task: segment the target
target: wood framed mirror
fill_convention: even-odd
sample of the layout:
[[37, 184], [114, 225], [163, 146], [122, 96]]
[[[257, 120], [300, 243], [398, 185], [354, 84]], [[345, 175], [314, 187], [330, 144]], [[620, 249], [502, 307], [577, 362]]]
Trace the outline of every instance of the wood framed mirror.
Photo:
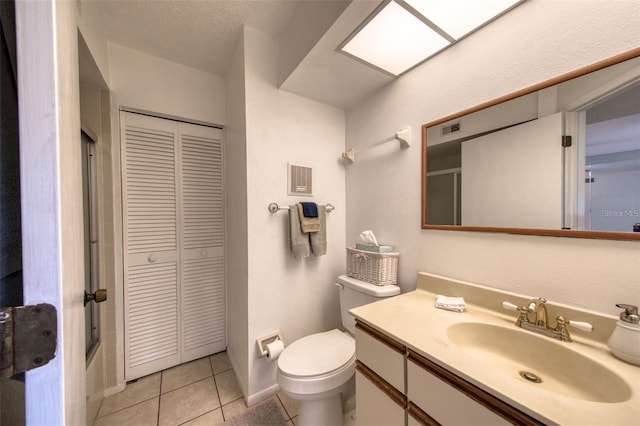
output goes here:
[[422, 229], [428, 229], [622, 240], [640, 240], [640, 47], [588, 66], [425, 124], [422, 129]]

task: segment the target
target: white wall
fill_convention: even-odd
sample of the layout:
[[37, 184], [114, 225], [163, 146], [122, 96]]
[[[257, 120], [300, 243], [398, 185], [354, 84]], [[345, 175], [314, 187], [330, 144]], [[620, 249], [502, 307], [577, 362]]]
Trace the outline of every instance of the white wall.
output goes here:
[[99, 71], [103, 80], [108, 84], [109, 80], [109, 62], [107, 42], [102, 26], [100, 14], [96, 11], [92, 2], [80, 1], [75, 2], [76, 9], [78, 30], [90, 52], [96, 67]]
[[[116, 44], [108, 43], [109, 87], [111, 91], [111, 131], [113, 143], [113, 149], [111, 153], [113, 160], [112, 176], [121, 176], [119, 108], [126, 107], [167, 116], [221, 125], [225, 125], [225, 82], [223, 78], [210, 74]], [[124, 383], [124, 331], [123, 316], [124, 302], [122, 274], [115, 274], [114, 280], [115, 294], [112, 300], [117, 311], [115, 328], [116, 338], [117, 386], [107, 389], [107, 394], [123, 389]], [[114, 236], [122, 235], [122, 191], [120, 179], [115, 179], [113, 190], [113, 222]], [[116, 271], [123, 271], [122, 240], [117, 238], [114, 243], [114, 267]], [[107, 371], [111, 374], [113, 367], [112, 357], [107, 353]]]
[[119, 45], [108, 42], [110, 87], [113, 94], [113, 101], [119, 107], [129, 107], [191, 120], [217, 124], [225, 124], [225, 83], [223, 78]]
[[639, 304], [640, 244], [633, 242], [425, 230], [420, 229], [421, 125], [447, 115], [623, 52], [640, 45], [640, 9], [636, 0], [594, 1], [529, 0], [487, 27], [433, 58], [347, 111], [346, 146], [361, 147], [383, 139], [407, 125], [411, 125], [414, 137], [410, 150], [399, 150], [397, 144], [387, 144], [359, 155], [356, 163], [347, 168], [347, 244], [353, 244], [361, 230], [372, 228], [383, 242], [395, 245], [401, 253], [399, 268], [402, 291], [414, 289], [417, 271], [426, 271], [575, 305], [605, 313], [617, 314], [616, 302]]
[[224, 154], [225, 158], [224, 168], [225, 172], [225, 239], [227, 310], [227, 332], [228, 356], [236, 374], [239, 384], [244, 395], [248, 395], [249, 371], [248, 350], [247, 346], [248, 336], [248, 307], [247, 284], [248, 280], [247, 235], [247, 169], [246, 154], [247, 146], [244, 59], [244, 37], [241, 36], [227, 70], [226, 87], [226, 110], [227, 124], [225, 128]]
[[[336, 108], [277, 89], [278, 73], [277, 65], [278, 47], [277, 43], [258, 31], [246, 28], [244, 34], [246, 93], [246, 144], [248, 239], [248, 340], [249, 372], [248, 397], [250, 403], [274, 390], [276, 371], [276, 364], [257, 358], [256, 338], [280, 329], [287, 344], [305, 335], [334, 328], [340, 324], [337, 290], [334, 285], [336, 277], [345, 271], [345, 170], [339, 157], [344, 145], [344, 111]], [[287, 163], [313, 168], [313, 201], [321, 204], [330, 203], [337, 208], [327, 216], [328, 255], [295, 260], [288, 249], [288, 215], [285, 210], [272, 215], [266, 208], [273, 201], [283, 206], [310, 199], [287, 196]]]

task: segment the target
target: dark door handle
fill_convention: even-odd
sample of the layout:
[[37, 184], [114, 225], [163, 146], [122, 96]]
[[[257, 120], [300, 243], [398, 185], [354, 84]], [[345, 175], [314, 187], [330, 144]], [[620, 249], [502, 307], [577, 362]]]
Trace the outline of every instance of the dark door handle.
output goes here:
[[85, 290], [84, 297], [84, 305], [86, 306], [90, 301], [94, 301], [97, 303], [103, 302], [103, 301], [107, 300], [107, 289], [98, 289], [93, 293], [87, 293]]

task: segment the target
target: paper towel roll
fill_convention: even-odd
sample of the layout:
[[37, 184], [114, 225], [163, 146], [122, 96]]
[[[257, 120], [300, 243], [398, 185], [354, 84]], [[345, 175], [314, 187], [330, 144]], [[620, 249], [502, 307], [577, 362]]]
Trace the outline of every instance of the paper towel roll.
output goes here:
[[282, 340], [277, 339], [270, 343], [266, 345], [265, 355], [268, 360], [272, 361], [278, 358], [284, 349], [284, 344]]

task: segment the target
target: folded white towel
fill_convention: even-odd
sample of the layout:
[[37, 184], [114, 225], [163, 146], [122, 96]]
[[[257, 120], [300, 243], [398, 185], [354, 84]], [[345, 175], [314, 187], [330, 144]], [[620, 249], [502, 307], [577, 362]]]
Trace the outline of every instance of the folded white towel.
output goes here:
[[435, 304], [436, 308], [459, 312], [463, 312], [466, 308], [466, 304], [463, 297], [449, 297], [441, 295], [438, 295]]

